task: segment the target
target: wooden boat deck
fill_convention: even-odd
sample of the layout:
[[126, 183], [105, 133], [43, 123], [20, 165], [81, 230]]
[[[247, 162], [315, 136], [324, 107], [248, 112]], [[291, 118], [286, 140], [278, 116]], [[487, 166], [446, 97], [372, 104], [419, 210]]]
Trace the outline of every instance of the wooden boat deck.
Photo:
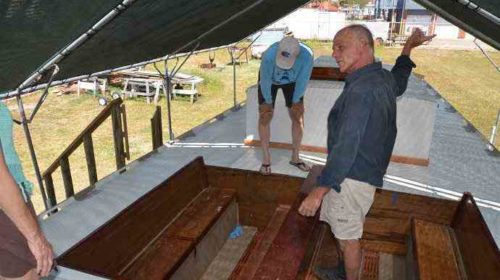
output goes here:
[[[260, 163], [260, 150], [241, 146], [244, 135], [244, 112], [235, 112], [224, 116], [224, 120], [210, 124], [208, 128], [194, 130], [192, 136], [170, 147], [161, 147], [157, 151], [131, 163], [121, 172], [116, 172], [99, 181], [95, 189], [71, 199], [59, 205], [61, 211], [42, 221], [42, 226], [58, 255], [63, 253], [115, 216], [139, 198], [198, 156], [203, 156], [207, 164], [215, 166], [236, 168], [244, 170], [258, 170]], [[371, 231], [367, 238], [371, 250], [378, 251], [380, 247], [385, 247], [389, 253], [403, 254], [404, 238], [402, 231], [410, 228], [409, 222], [402, 223], [399, 217], [401, 209], [385, 209], [394, 201], [404, 201], [406, 195], [390, 196], [388, 205], [380, 205], [380, 214], [390, 214], [394, 217], [382, 219], [376, 215], [367, 218], [367, 226]], [[289, 165], [289, 151], [277, 149], [273, 149], [273, 173], [303, 177], [304, 173]], [[398, 164], [391, 164], [388, 174], [403, 176], [410, 179], [422, 178], [422, 174], [429, 174], [429, 169], [433, 167], [433, 160], [426, 172], [421, 167], [410, 167]], [[394, 180], [387, 180], [385, 188], [421, 193], [432, 196], [442, 197], [442, 193], [426, 188], [419, 190], [405, 187], [403, 183], [394, 183]], [[496, 204], [490, 204], [481, 209], [495, 236], [497, 234], [495, 224], [497, 212], [491, 208]], [[58, 279], [99, 279], [62, 267]], [[265, 219], [271, 219], [277, 206], [259, 214], [261, 221], [254, 220], [256, 227], [263, 230], [267, 224]], [[315, 163], [325, 155], [317, 154], [305, 154]], [[304, 257], [311, 257], [316, 253], [306, 250]], [[379, 260], [386, 258], [384, 253], [379, 253]], [[248, 203], [246, 207], [250, 209], [252, 204]], [[386, 228], [379, 228], [380, 223]], [[302, 275], [310, 275], [301, 271]], [[246, 218], [243, 213], [241, 219]], [[292, 205], [293, 200], [287, 204]]]

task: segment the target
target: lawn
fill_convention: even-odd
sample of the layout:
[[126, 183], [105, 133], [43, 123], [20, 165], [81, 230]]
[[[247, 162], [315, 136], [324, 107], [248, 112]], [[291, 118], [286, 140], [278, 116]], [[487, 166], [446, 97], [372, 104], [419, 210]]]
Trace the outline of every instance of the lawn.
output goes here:
[[[423, 50], [415, 50], [412, 56], [418, 66], [415, 71], [420, 74], [486, 136], [488, 137], [500, 105], [500, 75], [478, 51]], [[51, 93], [30, 126], [42, 173], [52, 162], [104, 107], [99, 106], [96, 99], [89, 95], [83, 94], [79, 96], [73, 94], [58, 96]], [[218, 50], [215, 54], [215, 62], [218, 68], [207, 70], [200, 69], [199, 64], [208, 62], [208, 53], [200, 54], [191, 57], [182, 69], [182, 73], [190, 73], [203, 77], [206, 81], [198, 88], [202, 95], [197, 102], [191, 105], [188, 98], [178, 98], [172, 101], [172, 121], [174, 134], [178, 136], [193, 127], [230, 108], [233, 104], [232, 66], [227, 64], [230, 60], [227, 50]], [[146, 103], [142, 98], [125, 100], [127, 112], [131, 159], [135, 159], [151, 150], [151, 134], [150, 121], [155, 105]], [[115, 170], [113, 142], [111, 132], [111, 123], [109, 119], [93, 136], [99, 179]], [[245, 89], [256, 82], [260, 60], [252, 60], [248, 63], [237, 67], [237, 99], [240, 103], [246, 99]], [[89, 185], [83, 148], [79, 148], [75, 154], [70, 158], [70, 162], [75, 189], [79, 190]], [[36, 180], [22, 129], [16, 125], [15, 132], [15, 140], [27, 177], [36, 183]], [[393, 63], [401, 49], [381, 48], [375, 52], [385, 63]], [[314, 50], [316, 57], [320, 55], [331, 55], [331, 43], [327, 42], [309, 41], [308, 43]], [[63, 187], [60, 173], [56, 172], [53, 176], [59, 202], [63, 199]], [[25, 98], [26, 109], [30, 112], [40, 94], [35, 94]], [[37, 188], [33, 197], [35, 208], [40, 212], [43, 208], [40, 194]], [[167, 125], [165, 109], [166, 103], [163, 97], [159, 104], [163, 109], [163, 125]], [[10, 100], [7, 104], [16, 117], [18, 107]], [[500, 53], [496, 52], [491, 54], [495, 61], [500, 62]], [[168, 135], [164, 132], [164, 141]], [[499, 147], [500, 140], [496, 140]]]

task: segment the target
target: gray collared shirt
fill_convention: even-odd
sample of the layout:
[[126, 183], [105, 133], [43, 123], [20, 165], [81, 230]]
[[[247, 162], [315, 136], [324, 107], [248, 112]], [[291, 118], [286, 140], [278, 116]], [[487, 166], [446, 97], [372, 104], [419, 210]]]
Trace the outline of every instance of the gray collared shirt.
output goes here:
[[317, 182], [319, 186], [329, 186], [340, 193], [340, 185], [345, 178], [349, 178], [364, 182], [379, 187], [383, 186], [383, 178], [389, 163], [397, 134], [396, 121], [396, 98], [402, 95], [406, 89], [409, 76], [415, 65], [408, 56], [400, 56], [391, 71], [383, 69], [381, 62], [376, 62], [359, 69], [347, 76], [344, 89], [328, 115], [328, 137], [327, 141], [328, 155], [326, 164]]

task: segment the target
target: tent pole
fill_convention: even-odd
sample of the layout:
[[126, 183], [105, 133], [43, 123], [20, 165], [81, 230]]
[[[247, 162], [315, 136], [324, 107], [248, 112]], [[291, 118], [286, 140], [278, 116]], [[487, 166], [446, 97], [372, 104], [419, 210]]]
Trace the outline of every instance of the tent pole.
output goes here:
[[229, 51], [231, 57], [233, 69], [233, 107], [234, 109], [237, 105], [236, 94], [236, 59], [234, 55], [234, 48], [236, 47], [231, 47], [230, 46]]
[[171, 76], [168, 71], [168, 61], [169, 57], [167, 55], [164, 60], [164, 80], [163, 78], [164, 90], [166, 86], [166, 94], [167, 110], [168, 124], [169, 142], [173, 142], [174, 138], [173, 130], [172, 129], [171, 108], [171, 101], [172, 91], [171, 80]]
[[[200, 45], [199, 41], [192, 50], [186, 57], [182, 63], [177, 67], [174, 66], [171, 73], [168, 72], [168, 61], [170, 57], [169, 55], [165, 56], [164, 61], [164, 71], [163, 78], [164, 76], [163, 82], [164, 88], [166, 87], [167, 110], [168, 124], [169, 142], [173, 142], [175, 138], [172, 127], [171, 107], [172, 85], [171, 80], [185, 63], [192, 55]], [[155, 68], [161, 76], [162, 73], [157, 67], [154, 63]]]
[[44, 204], [46, 210], [53, 206], [48, 202], [44, 187], [42, 178], [35, 151], [33, 145], [32, 139], [29, 128], [28, 123], [26, 116], [22, 99], [18, 93], [16, 97], [21, 118], [21, 123], [23, 127], [30, 153], [35, 172], [40, 189], [42, 196]]

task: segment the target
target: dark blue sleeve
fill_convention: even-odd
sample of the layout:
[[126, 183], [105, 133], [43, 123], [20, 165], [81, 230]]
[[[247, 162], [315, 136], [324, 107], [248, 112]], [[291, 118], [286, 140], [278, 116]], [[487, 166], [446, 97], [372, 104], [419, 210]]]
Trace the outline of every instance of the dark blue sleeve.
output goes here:
[[369, 118], [375, 104], [371, 101], [373, 97], [371, 92], [350, 92], [343, 115], [341, 117], [341, 124], [337, 143], [331, 149], [328, 155], [326, 164], [317, 182], [319, 186], [329, 186], [339, 192], [340, 190], [340, 185], [346, 177], [351, 168], [358, 153], [360, 143], [364, 135]]
[[417, 67], [412, 60], [406, 55], [402, 55], [397, 58], [396, 63], [393, 67], [391, 71], [393, 75], [396, 82], [397, 88], [396, 93], [397, 91], [397, 96], [401, 96], [406, 90], [409, 77], [413, 68]]

